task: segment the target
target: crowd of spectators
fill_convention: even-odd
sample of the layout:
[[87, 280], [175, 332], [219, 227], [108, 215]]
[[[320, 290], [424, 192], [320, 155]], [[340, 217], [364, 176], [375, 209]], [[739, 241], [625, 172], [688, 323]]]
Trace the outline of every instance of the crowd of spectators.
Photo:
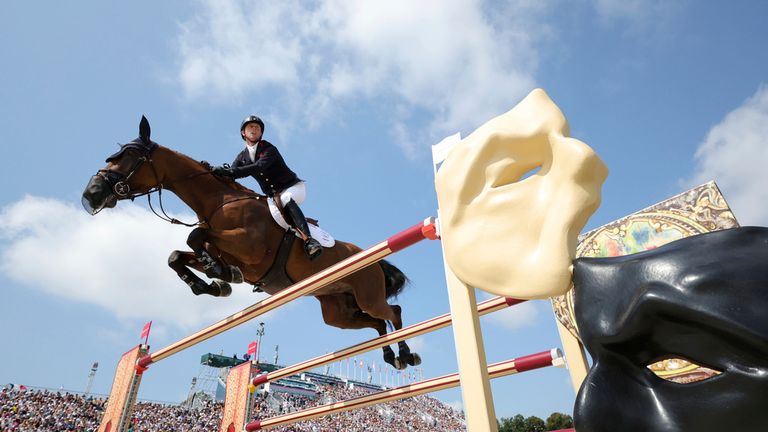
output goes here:
[[[275, 432], [315, 432], [338, 431], [382, 432], [400, 431], [405, 432], [411, 431], [452, 432], [466, 430], [463, 414], [433, 398], [424, 395], [411, 398], [380, 404], [361, 409], [343, 412], [285, 426], [270, 429]], [[268, 401], [273, 398], [284, 397], [283, 395], [267, 396], [257, 403], [257, 409], [254, 418], [266, 418], [285, 413], [370, 394], [371, 391], [358, 388], [350, 389], [343, 386], [328, 385], [321, 388], [317, 397], [313, 398], [291, 395], [278, 405]], [[277, 405], [278, 409], [273, 408]]]
[[[410, 431], [451, 432], [465, 430], [463, 415], [435, 399], [423, 396], [391, 402], [357, 410], [332, 415], [273, 429], [277, 432], [325, 432], [329, 431], [370, 432]], [[92, 432], [97, 430], [102, 413], [106, 406], [106, 400], [68, 393], [45, 390], [31, 390], [3, 389], [0, 393], [0, 431], [39, 432]], [[222, 403], [206, 401], [196, 408], [192, 409], [179, 405], [140, 402], [136, 404], [129, 432], [197, 432], [218, 430], [221, 421]], [[369, 394], [370, 390], [350, 389], [344, 386], [325, 385], [314, 398], [285, 393], [262, 394], [254, 398], [253, 419], [263, 419], [293, 411]]]
[[105, 403], [104, 399], [87, 399], [81, 396], [62, 392], [2, 389], [0, 393], [0, 431], [38, 432], [61, 431], [75, 431], [80, 432], [93, 431], [97, 429]]
[[219, 430], [221, 419], [223, 404], [218, 402], [208, 401], [202, 403], [200, 407], [191, 410], [179, 405], [162, 405], [157, 403], [143, 402], [136, 403], [131, 428], [135, 432], [214, 432]]

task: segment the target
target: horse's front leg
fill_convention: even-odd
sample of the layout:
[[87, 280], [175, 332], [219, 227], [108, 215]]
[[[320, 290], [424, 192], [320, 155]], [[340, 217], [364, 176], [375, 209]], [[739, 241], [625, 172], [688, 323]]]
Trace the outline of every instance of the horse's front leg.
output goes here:
[[226, 282], [239, 283], [243, 283], [243, 274], [239, 267], [231, 265], [226, 265], [216, 258], [208, 251], [207, 246], [212, 243], [218, 248], [222, 247], [214, 236], [212, 236], [210, 231], [202, 228], [195, 228], [188, 237], [187, 243], [194, 252], [200, 265], [200, 271], [206, 274], [209, 278], [222, 280]]
[[194, 252], [173, 251], [170, 255], [168, 261], [168, 265], [176, 272], [180, 279], [187, 284], [195, 295], [206, 294], [218, 297], [225, 297], [230, 295], [232, 291], [230, 286], [227, 282], [221, 281], [215, 281], [209, 284], [192, 272], [191, 268], [204, 273], [203, 265]]

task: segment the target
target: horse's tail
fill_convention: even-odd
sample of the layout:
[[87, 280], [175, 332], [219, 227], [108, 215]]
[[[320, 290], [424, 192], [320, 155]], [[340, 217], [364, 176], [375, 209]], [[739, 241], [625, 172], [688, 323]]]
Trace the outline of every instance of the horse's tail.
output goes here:
[[386, 260], [381, 260], [379, 263], [385, 275], [386, 298], [389, 298], [397, 296], [409, 281], [403, 272]]

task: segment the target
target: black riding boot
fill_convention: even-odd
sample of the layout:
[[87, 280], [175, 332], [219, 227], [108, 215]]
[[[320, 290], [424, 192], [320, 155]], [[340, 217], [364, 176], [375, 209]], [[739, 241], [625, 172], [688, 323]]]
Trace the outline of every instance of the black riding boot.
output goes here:
[[322, 253], [322, 247], [317, 240], [311, 237], [307, 221], [303, 213], [298, 205], [294, 200], [290, 200], [284, 207], [289, 217], [292, 226], [305, 238], [304, 243], [304, 248], [311, 261]]

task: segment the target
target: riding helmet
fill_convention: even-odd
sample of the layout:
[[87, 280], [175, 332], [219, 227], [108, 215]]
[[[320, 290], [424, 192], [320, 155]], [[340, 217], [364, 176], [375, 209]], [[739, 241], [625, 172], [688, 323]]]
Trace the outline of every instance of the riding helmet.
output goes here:
[[243, 132], [245, 127], [250, 123], [257, 123], [260, 127], [263, 135], [265, 127], [264, 123], [258, 116], [254, 115], [249, 115], [243, 119], [240, 129], [241, 133], [241, 137], [245, 140], [245, 137], [242, 136], [242, 132]]

